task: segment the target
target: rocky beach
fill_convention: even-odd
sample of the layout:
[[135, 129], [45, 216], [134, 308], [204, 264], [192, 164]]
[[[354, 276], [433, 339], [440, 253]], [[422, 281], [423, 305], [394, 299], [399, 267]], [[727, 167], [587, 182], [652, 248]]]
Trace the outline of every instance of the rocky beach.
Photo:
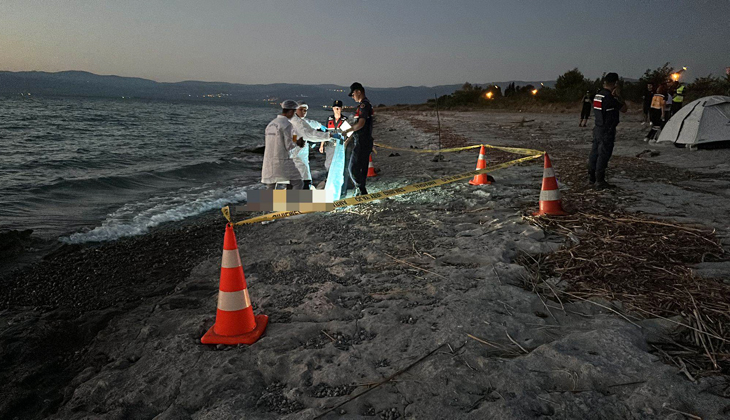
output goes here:
[[[697, 289], [714, 291], [694, 307], [716, 309], [720, 320], [730, 308], [727, 251], [730, 240], [730, 149], [691, 151], [641, 142], [645, 131], [636, 114], [628, 114], [619, 127], [615, 155], [609, 166], [609, 178], [619, 189], [599, 192], [585, 189], [584, 168], [591, 142], [591, 128], [579, 128], [577, 114], [510, 112], [444, 112], [393, 110], [376, 114], [375, 142], [398, 149], [433, 149], [438, 142], [438, 124], [445, 147], [485, 143], [548, 151], [570, 216], [542, 221], [531, 216], [537, 207], [542, 177], [542, 159], [495, 171], [493, 185], [471, 186], [465, 181], [326, 213], [305, 214], [270, 223], [237, 227], [236, 236], [255, 313], [271, 317], [266, 333], [254, 346], [205, 346], [199, 339], [214, 323], [225, 219], [215, 210], [185, 221], [159, 225], [147, 234], [103, 243], [61, 246], [37, 262], [0, 274], [1, 417], [11, 419], [226, 419], [397, 418], [554, 419], [721, 419], [730, 416], [727, 335], [691, 320], [692, 314], [670, 308], [654, 313], [645, 301], [661, 298], [657, 288], [643, 297], [596, 292], [600, 285], [570, 281], [570, 271], [557, 272], [544, 258], [568, 249], [579, 253], [591, 241], [585, 230], [569, 227], [592, 217], [632, 219], [634, 224], [659, 223], [649, 229], [672, 228], [699, 237], [696, 246], [646, 276], [691, 276]], [[371, 192], [474, 170], [477, 150], [445, 154], [442, 161], [430, 154], [380, 148], [373, 157], [380, 174], [368, 185]], [[606, 233], [605, 247], [616, 246], [632, 256], [635, 241]], [[487, 165], [519, 158], [506, 152], [487, 151]], [[672, 232], [662, 234], [656, 244], [673, 244]], [[313, 153], [312, 167], [322, 168], [324, 159]], [[632, 282], [632, 277], [615, 276], [615, 283]], [[696, 344], [686, 338], [698, 329]], [[610, 270], [602, 261], [594, 270]]]

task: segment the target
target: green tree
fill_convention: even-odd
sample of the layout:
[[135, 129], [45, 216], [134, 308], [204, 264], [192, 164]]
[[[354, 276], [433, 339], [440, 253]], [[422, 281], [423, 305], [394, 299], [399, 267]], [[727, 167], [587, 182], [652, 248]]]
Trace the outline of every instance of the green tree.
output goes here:
[[578, 88], [578, 89], [582, 89], [584, 87], [586, 80], [584, 76], [577, 68], [568, 71], [562, 75], [558, 76], [555, 86], [556, 91], [565, 91]]
[[724, 78], [715, 77], [709, 75], [704, 77], [700, 77], [696, 79], [691, 83], [687, 85], [687, 91], [685, 95], [685, 103], [702, 97], [716, 95], [730, 95], [730, 74]]
[[645, 88], [647, 83], [651, 83], [655, 86], [658, 86], [670, 79], [671, 74], [674, 73], [674, 68], [670, 66], [668, 62], [663, 65], [663, 66], [656, 69], [655, 70], [647, 69], [644, 74], [640, 79], [640, 81]]
[[591, 94], [594, 94], [593, 83], [589, 80], [576, 68], [568, 71], [562, 75], [558, 76], [555, 87], [555, 99], [570, 102], [580, 100], [587, 91], [591, 92]]

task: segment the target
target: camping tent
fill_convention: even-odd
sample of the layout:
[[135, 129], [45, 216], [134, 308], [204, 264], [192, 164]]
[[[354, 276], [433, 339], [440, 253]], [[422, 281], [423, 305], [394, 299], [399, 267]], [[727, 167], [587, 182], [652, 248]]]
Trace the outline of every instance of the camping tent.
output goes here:
[[709, 96], [694, 101], [686, 105], [670, 118], [661, 132], [657, 142], [669, 142], [681, 145], [695, 146], [701, 144], [722, 141], [730, 141], [730, 96]]

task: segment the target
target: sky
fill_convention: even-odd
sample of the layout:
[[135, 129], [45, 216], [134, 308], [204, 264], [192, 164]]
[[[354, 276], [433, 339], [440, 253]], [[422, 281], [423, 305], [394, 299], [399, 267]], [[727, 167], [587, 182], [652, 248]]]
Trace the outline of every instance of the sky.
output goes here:
[[48, 71], [81, 70], [97, 73], [146, 78], [166, 82], [189, 80], [214, 81], [254, 84], [287, 83], [348, 85], [356, 80], [373, 87], [478, 83], [517, 80], [551, 80], [576, 66], [591, 79], [613, 70], [623, 77], [639, 78], [647, 68], [656, 68], [669, 61], [674, 67], [688, 67], [688, 79], [709, 74], [721, 75], [730, 64], [730, 0], [608, 0], [534, 0], [479, 1], [465, 0], [204, 0], [134, 0], [112, 1], [90, 0], [0, 0], [0, 71]]

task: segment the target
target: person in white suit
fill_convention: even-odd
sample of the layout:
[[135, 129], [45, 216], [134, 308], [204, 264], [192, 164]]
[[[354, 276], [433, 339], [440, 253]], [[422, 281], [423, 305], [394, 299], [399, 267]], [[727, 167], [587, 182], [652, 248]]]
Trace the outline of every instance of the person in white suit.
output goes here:
[[[305, 118], [308, 110], [308, 105], [303, 101], [299, 101], [294, 115], [291, 119], [294, 133], [298, 138], [302, 138], [307, 142], [317, 143], [328, 142], [341, 137], [338, 133], [319, 130], [327, 130], [319, 122]], [[294, 156], [293, 159], [303, 182], [303, 189], [310, 189], [312, 178], [309, 163], [309, 147], [306, 143], [302, 148], [298, 146], [293, 152]]]

